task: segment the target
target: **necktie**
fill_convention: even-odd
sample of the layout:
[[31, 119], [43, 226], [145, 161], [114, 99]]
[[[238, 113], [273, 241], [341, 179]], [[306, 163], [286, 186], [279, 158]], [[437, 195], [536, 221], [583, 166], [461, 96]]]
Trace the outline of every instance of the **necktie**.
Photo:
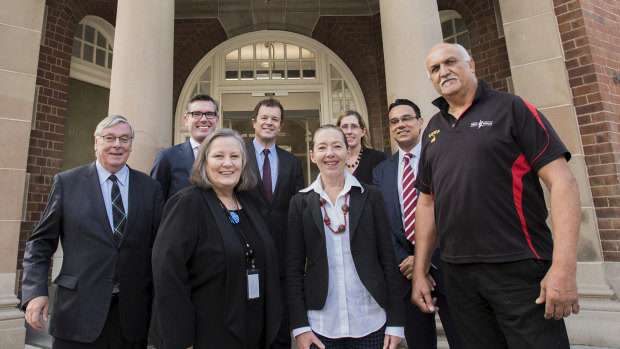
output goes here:
[[418, 198], [416, 189], [414, 188], [415, 180], [412, 167], [410, 162], [413, 155], [410, 153], [406, 153], [404, 157], [403, 184], [403, 204], [404, 208], [403, 211], [405, 226], [405, 237], [412, 243], [414, 243], [414, 234], [415, 214], [417, 203], [417, 198]]
[[126, 221], [126, 216], [119, 187], [117, 182], [118, 180], [115, 175], [110, 175], [109, 179], [112, 181], [111, 197], [113, 220], [113, 231], [114, 235], [117, 245], [121, 242], [124, 232]]
[[272, 184], [271, 173], [270, 162], [268, 156], [270, 152], [266, 147], [263, 151], [264, 155], [263, 172], [263, 183], [267, 198], [270, 203], [272, 200]]

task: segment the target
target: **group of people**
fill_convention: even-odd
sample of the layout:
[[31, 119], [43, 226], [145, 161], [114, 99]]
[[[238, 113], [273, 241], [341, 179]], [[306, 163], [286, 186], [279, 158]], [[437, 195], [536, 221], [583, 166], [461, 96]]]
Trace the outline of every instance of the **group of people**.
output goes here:
[[[101, 121], [94, 133], [96, 161], [56, 175], [41, 221], [26, 244], [21, 300], [27, 323], [41, 330], [49, 309], [47, 278], [52, 257], [60, 240], [64, 257], [56, 285], [50, 330], [54, 348], [146, 348], [149, 328], [157, 348], [205, 348], [290, 349], [293, 336], [298, 348], [396, 348], [404, 337], [412, 349], [438, 347], [434, 314], [438, 312], [451, 348], [569, 348], [563, 317], [579, 311], [576, 283], [576, 250], [579, 228], [579, 193], [567, 164], [570, 154], [544, 116], [521, 97], [489, 89], [475, 74], [475, 64], [462, 46], [442, 43], [432, 49], [425, 60], [429, 78], [440, 96], [434, 103], [439, 109], [422, 133], [424, 121], [417, 105], [408, 99], [395, 99], [388, 111], [389, 130], [399, 149], [391, 157], [370, 148], [366, 123], [357, 111], [342, 112], [335, 125], [323, 125], [314, 131], [309, 156], [321, 173], [306, 189], [300, 160], [275, 144], [284, 122], [284, 107], [273, 98], [259, 102], [251, 115], [255, 136], [247, 145], [235, 130], [219, 128], [218, 102], [203, 93], [189, 99], [184, 119], [190, 138], [157, 154], [150, 177], [127, 166], [135, 131], [123, 116], [110, 116]], [[539, 177], [550, 191], [554, 237], [545, 223], [547, 212]]]

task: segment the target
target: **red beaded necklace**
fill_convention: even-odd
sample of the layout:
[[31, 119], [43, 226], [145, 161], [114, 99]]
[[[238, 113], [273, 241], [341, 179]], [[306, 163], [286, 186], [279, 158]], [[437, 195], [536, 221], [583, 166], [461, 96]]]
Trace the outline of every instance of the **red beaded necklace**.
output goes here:
[[345, 202], [342, 206], [341, 208], [343, 212], [344, 220], [344, 224], [339, 225], [336, 231], [331, 226], [331, 222], [326, 210], [325, 203], [326, 205], [326, 200], [322, 198], [320, 198], [320, 202], [324, 212], [324, 220], [325, 224], [334, 234], [338, 234], [343, 232], [346, 230], [347, 218], [346, 218], [349, 208], [347, 204], [349, 193], [345, 194]]

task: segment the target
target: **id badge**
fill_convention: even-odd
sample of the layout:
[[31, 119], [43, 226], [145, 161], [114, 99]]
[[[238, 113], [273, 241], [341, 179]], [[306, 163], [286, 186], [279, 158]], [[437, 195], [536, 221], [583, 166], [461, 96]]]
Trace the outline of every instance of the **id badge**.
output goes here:
[[248, 295], [248, 300], [251, 300], [256, 299], [260, 297], [259, 276], [259, 270], [257, 269], [249, 269], [245, 271], [247, 275]]

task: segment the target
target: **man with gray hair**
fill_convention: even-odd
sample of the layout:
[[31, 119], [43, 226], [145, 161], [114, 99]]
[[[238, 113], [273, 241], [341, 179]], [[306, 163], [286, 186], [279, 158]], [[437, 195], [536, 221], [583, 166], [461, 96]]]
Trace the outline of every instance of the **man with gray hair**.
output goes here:
[[[484, 81], [476, 79], [474, 62], [461, 45], [441, 44], [434, 47], [427, 56], [426, 65], [430, 80], [441, 97], [432, 102], [441, 110], [429, 121], [422, 138], [422, 150], [416, 187], [421, 193], [418, 201], [415, 229], [416, 236], [412, 299], [422, 311], [433, 312], [438, 309], [430, 293], [433, 287], [426, 278], [435, 242], [439, 236], [446, 294], [462, 344], [466, 348], [570, 348], [563, 318], [579, 311], [576, 277], [576, 261], [580, 219], [579, 191], [567, 163], [571, 155], [542, 113], [519, 96], [490, 89]], [[547, 212], [540, 178], [549, 190], [554, 235], [546, 224]]]
[[47, 279], [52, 257], [60, 240], [63, 250], [63, 259], [59, 274], [53, 282], [57, 286], [55, 294], [49, 331], [53, 338], [53, 348], [146, 348], [153, 291], [151, 272], [151, 251], [162, 214], [164, 201], [159, 183], [145, 174], [129, 168], [126, 164], [132, 149], [134, 129], [124, 117], [117, 115], [102, 119], [94, 134], [94, 146], [96, 158], [94, 162], [56, 175], [42, 219], [27, 242], [23, 261], [22, 308], [26, 310], [25, 319], [34, 329], [43, 329], [40, 319], [47, 323], [49, 306]]

